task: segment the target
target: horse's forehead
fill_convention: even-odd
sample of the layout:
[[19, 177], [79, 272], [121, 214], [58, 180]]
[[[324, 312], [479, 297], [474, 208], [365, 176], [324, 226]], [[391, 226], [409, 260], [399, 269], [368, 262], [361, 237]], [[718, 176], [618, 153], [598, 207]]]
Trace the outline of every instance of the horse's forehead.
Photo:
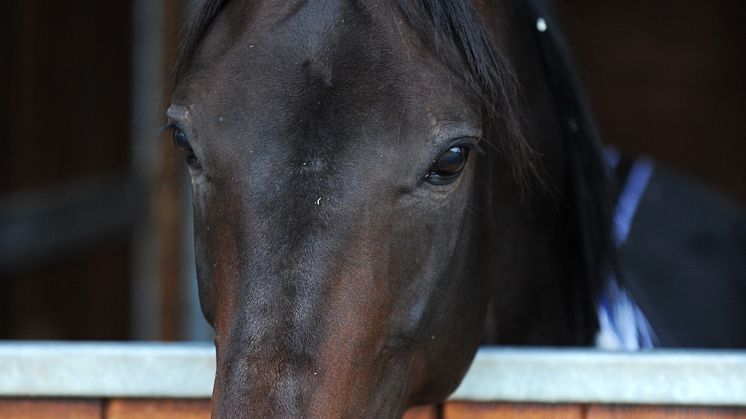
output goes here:
[[262, 103], [266, 109], [286, 109], [304, 96], [312, 96], [327, 88], [334, 90], [331, 96], [340, 105], [347, 101], [359, 105], [341, 110], [360, 111], [362, 105], [379, 105], [383, 97], [391, 108], [396, 95], [415, 88], [409, 79], [420, 78], [430, 69], [412, 65], [412, 55], [401, 46], [408, 41], [402, 35], [403, 20], [399, 9], [390, 1], [356, 3], [349, 0], [310, 0], [303, 2], [285, 2], [268, 0], [261, 2], [230, 2], [212, 25], [198, 49], [190, 76], [180, 84], [175, 100], [202, 103], [208, 107], [237, 109]]
[[250, 7], [240, 2], [230, 4], [213, 25], [200, 48], [191, 76], [180, 85], [175, 98], [175, 103], [197, 104], [199, 112], [195, 112], [205, 133], [234, 132], [229, 138], [267, 139], [276, 148], [289, 147], [307, 150], [328, 149], [330, 144], [348, 144], [353, 139], [357, 151], [385, 144], [416, 148], [442, 121], [479, 123], [471, 98], [465, 96], [461, 80], [419, 43], [418, 35], [405, 23], [403, 14], [393, 1], [369, 2], [361, 5], [349, 0], [309, 1], [300, 3], [260, 2]]
[[265, 0], [254, 2], [231, 1], [212, 25], [198, 48], [192, 73], [201, 73], [214, 80], [215, 72], [224, 69], [232, 74], [234, 81], [240, 69], [245, 76], [281, 79], [287, 80], [293, 77], [300, 77], [300, 64], [306, 63], [314, 74], [324, 76], [333, 71], [339, 76], [352, 76], [360, 79], [361, 74], [351, 74], [350, 68], [373, 68], [389, 77], [393, 71], [405, 74], [412, 66], [412, 57], [421, 53], [418, 36], [409, 28], [397, 2], [390, 0], [316, 0], [296, 1]]
[[[391, 35], [395, 15], [400, 13], [390, 0], [369, 1], [361, 2], [350, 0], [305, 0], [299, 1], [266, 0], [253, 2], [243, 1], [230, 1], [211, 27], [199, 50], [198, 61], [213, 63], [232, 51], [245, 47], [264, 46], [277, 49], [277, 58], [300, 58], [292, 55], [320, 57], [333, 55], [339, 52], [338, 45], [374, 46], [365, 44], [378, 43], [393, 40], [393, 36], [385, 37], [387, 32]], [[252, 54], [242, 54], [248, 58]]]

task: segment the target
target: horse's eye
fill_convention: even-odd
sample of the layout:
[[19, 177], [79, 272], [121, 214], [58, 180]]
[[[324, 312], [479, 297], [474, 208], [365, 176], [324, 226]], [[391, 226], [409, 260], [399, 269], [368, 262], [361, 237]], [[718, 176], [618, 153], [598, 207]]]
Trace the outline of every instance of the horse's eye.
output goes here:
[[173, 142], [176, 148], [183, 150], [191, 150], [191, 146], [185, 133], [181, 129], [177, 128], [173, 128], [172, 132]]
[[188, 165], [195, 167], [199, 167], [199, 162], [196, 157], [185, 132], [178, 128], [174, 127], [172, 132], [172, 136], [174, 145], [185, 157]]
[[453, 182], [462, 172], [466, 164], [469, 152], [469, 148], [462, 146], [454, 146], [442, 153], [433, 163], [425, 180], [432, 184], [439, 185], [444, 185]]

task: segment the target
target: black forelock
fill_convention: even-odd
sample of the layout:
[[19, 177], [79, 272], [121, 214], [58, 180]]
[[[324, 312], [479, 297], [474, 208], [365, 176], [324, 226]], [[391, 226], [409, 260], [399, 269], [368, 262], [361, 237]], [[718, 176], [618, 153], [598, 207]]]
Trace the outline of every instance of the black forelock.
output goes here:
[[199, 45], [212, 25], [214, 21], [230, 0], [202, 0], [193, 10], [187, 23], [177, 55], [174, 77], [176, 83], [185, 76], [192, 64]]

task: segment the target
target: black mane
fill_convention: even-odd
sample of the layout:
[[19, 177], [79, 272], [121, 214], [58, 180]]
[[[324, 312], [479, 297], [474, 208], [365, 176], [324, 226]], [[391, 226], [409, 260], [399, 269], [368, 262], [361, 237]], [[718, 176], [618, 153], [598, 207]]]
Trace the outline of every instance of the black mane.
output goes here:
[[544, 32], [535, 31], [536, 39], [559, 119], [563, 125], [564, 146], [567, 162], [567, 175], [570, 180], [570, 190], [565, 193], [569, 205], [576, 234], [574, 248], [581, 258], [577, 267], [577, 280], [574, 284], [573, 294], [582, 298], [575, 314], [579, 323], [587, 325], [585, 333], [594, 333], [597, 327], [596, 306], [601, 289], [611, 277], [612, 271], [617, 279], [622, 280], [616, 261], [616, 248], [612, 235], [612, 208], [611, 195], [612, 187], [599, 133], [571, 58], [570, 50], [555, 21], [552, 8], [547, 0], [524, 0], [529, 25], [535, 26], [539, 18], [545, 19], [548, 29]]

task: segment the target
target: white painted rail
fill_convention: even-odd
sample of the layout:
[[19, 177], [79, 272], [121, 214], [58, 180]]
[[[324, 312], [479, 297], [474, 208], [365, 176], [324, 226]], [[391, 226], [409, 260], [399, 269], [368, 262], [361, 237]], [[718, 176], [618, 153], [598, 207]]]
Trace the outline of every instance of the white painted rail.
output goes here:
[[73, 343], [51, 342], [19, 343], [0, 343], [0, 397], [11, 396], [95, 397], [99, 398], [126, 397], [210, 398], [215, 368], [214, 350], [212, 344], [155, 343]]
[[493, 400], [557, 403], [577, 402], [592, 404], [662, 404], [673, 405], [746, 406], [746, 352], [665, 350], [642, 352], [607, 352], [596, 350], [561, 350], [539, 349], [523, 350], [482, 348], [462, 384], [453, 395], [453, 399], [478, 401]]
[[[746, 351], [655, 351], [634, 353], [581, 350], [482, 348], [462, 384], [450, 399], [457, 400], [564, 403], [602, 403], [730, 406], [746, 406]], [[0, 342], [0, 397], [30, 396], [111, 398], [128, 397], [209, 398], [215, 371], [214, 350], [210, 344], [114, 343]]]

